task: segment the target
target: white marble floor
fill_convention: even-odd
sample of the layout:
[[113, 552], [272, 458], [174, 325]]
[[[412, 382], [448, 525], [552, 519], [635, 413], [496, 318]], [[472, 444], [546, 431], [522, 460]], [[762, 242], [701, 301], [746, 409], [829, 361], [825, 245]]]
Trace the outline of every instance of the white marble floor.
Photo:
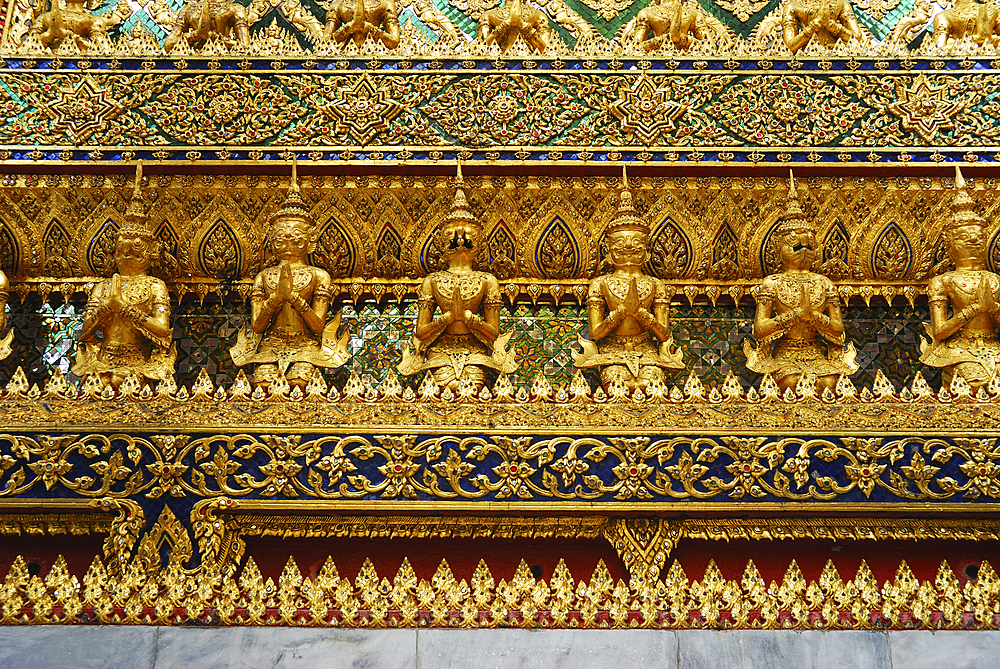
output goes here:
[[562, 669], [851, 669], [1000, 669], [1000, 632], [731, 631], [587, 630], [349, 630], [345, 629], [50, 626], [0, 627], [0, 669], [438, 669]]

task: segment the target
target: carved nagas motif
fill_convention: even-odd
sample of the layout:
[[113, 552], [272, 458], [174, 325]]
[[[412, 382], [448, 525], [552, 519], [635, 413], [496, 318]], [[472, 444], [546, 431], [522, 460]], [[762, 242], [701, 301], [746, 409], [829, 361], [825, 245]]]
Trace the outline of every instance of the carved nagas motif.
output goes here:
[[229, 0], [203, 0], [186, 5], [181, 11], [177, 20], [177, 26], [164, 42], [164, 49], [168, 54], [180, 40], [185, 40], [192, 48], [199, 48], [212, 38], [218, 39], [229, 47], [236, 45], [248, 47], [250, 40], [247, 10], [243, 6]]
[[634, 41], [645, 51], [653, 51], [669, 43], [681, 50], [687, 50], [694, 42], [711, 38], [719, 45], [730, 43], [730, 36], [726, 28], [720, 21], [700, 7], [695, 0], [654, 0], [651, 4], [640, 10], [634, 19], [628, 23], [622, 35], [624, 42]]
[[522, 0], [505, 0], [501, 6], [484, 12], [479, 20], [478, 39], [488, 45], [497, 44], [501, 52], [506, 52], [519, 37], [538, 52], [543, 52], [547, 47], [550, 35], [547, 16], [542, 12], [532, 7]]
[[388, 49], [395, 49], [400, 41], [400, 28], [396, 3], [392, 0], [356, 0], [352, 3], [348, 0], [334, 0], [328, 11], [324, 37], [336, 43], [345, 43], [350, 41], [359, 47], [369, 38], [381, 43]]
[[[60, 7], [60, 0], [39, 0], [34, 6], [34, 18], [32, 29], [41, 44], [54, 50], [58, 49], [64, 42], [71, 41], [81, 50], [86, 50], [93, 46], [96, 40], [107, 37], [107, 31], [115, 22], [115, 12], [108, 12], [103, 17], [90, 13], [99, 7], [101, 3], [82, 0], [69, 0], [65, 2], [65, 8]], [[41, 11], [46, 5], [50, 6], [47, 11]]]
[[1000, 9], [990, 3], [979, 3], [974, 0], [956, 0], [951, 6], [934, 16], [933, 25], [933, 38], [935, 46], [943, 50], [950, 49], [965, 38], [980, 46], [988, 43], [995, 48], [1000, 41]]
[[780, 34], [781, 42], [793, 53], [797, 53], [808, 45], [817, 44], [828, 49], [833, 48], [839, 44], [854, 41], [861, 43], [865, 40], [866, 34], [857, 19], [850, 0], [786, 0], [754, 29], [756, 43], [763, 44], [769, 42], [775, 34]]

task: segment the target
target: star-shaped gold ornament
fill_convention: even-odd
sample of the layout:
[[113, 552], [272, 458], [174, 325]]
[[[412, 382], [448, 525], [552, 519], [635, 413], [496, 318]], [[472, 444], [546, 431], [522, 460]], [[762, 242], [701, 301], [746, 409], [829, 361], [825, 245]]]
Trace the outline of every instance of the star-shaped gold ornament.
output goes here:
[[654, 144], [658, 138], [674, 130], [676, 120], [687, 111], [688, 107], [671, 99], [671, 91], [668, 86], [657, 87], [644, 73], [632, 88], [619, 90], [618, 99], [609, 105], [608, 111], [621, 122], [621, 130], [626, 134], [634, 135], [639, 144]]
[[59, 89], [53, 96], [39, 105], [39, 109], [52, 120], [52, 132], [66, 132], [73, 144], [80, 144], [105, 127], [125, 110], [125, 106], [116, 100], [111, 92], [100, 86], [94, 78], [88, 75], [83, 77], [79, 82], [66, 88]]
[[360, 145], [366, 145], [380, 133], [388, 130], [390, 122], [402, 112], [405, 107], [387, 95], [386, 91], [377, 86], [369, 75], [366, 73], [352, 85], [338, 88], [337, 98], [322, 106], [322, 112], [334, 123], [334, 134], [345, 136]]
[[947, 85], [933, 86], [924, 75], [920, 74], [908, 88], [899, 86], [897, 100], [887, 106], [890, 112], [901, 119], [902, 126], [905, 130], [917, 132], [926, 142], [931, 142], [938, 132], [955, 128], [954, 117], [963, 111], [965, 105], [961, 101], [950, 98]]

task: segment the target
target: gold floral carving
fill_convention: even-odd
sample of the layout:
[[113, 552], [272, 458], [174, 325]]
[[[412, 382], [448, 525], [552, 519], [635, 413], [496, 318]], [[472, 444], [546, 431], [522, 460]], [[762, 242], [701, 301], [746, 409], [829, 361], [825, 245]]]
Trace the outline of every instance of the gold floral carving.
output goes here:
[[10, 100], [24, 110], [0, 129], [0, 141], [12, 144], [52, 144], [77, 145], [84, 143], [103, 145], [115, 144], [129, 137], [129, 143], [160, 144], [170, 143], [139, 111], [140, 106], [175, 82], [175, 75], [152, 78], [141, 74], [125, 75], [62, 74], [52, 78], [42, 73], [25, 73], [4, 78], [8, 98], [15, 90], [17, 97]]
[[[247, 151], [241, 158], [264, 159], [263, 147], [325, 147], [311, 156], [318, 161], [350, 161], [358, 147], [372, 147], [376, 163], [392, 153], [396, 160], [440, 161], [434, 147], [488, 160], [507, 160], [505, 148], [520, 161], [537, 149], [555, 152], [554, 159], [586, 160], [592, 149], [615, 152], [615, 147], [643, 148], [648, 157], [676, 146], [659, 158], [670, 162], [723, 161], [774, 147], [766, 162], [789, 162], [795, 149], [817, 150], [815, 160], [827, 162], [834, 153], [848, 160], [905, 161], [893, 147], [906, 146], [928, 154], [938, 148], [984, 149], [996, 144], [998, 75], [978, 71], [941, 73], [821, 71], [773, 74], [765, 70], [708, 73], [695, 68], [662, 74], [609, 70], [596, 74], [533, 70], [485, 72], [366, 70], [318, 74], [286, 71], [268, 75], [236, 69], [225, 74], [209, 71], [123, 73], [13, 70], [3, 75], [0, 140], [13, 150], [23, 146], [61, 147], [72, 154], [83, 143], [96, 147], [85, 158], [102, 162], [132, 151], [132, 146], [163, 146], [157, 160], [228, 160], [235, 151]], [[34, 160], [57, 159], [39, 150]], [[726, 147], [718, 156], [711, 148]]]
[[266, 141], [306, 113], [305, 105], [292, 99], [284, 90], [268, 79], [260, 77], [233, 76], [228, 74], [179, 79], [169, 89], [140, 109], [162, 128], [169, 128], [173, 138], [190, 145], [238, 143], [256, 144]]
[[[440, 436], [418, 440], [417, 435], [327, 436], [304, 440], [299, 436], [237, 434], [189, 439], [185, 437], [113, 435], [31, 437], [0, 435], [8, 460], [4, 498], [61, 486], [82, 497], [124, 499], [141, 494], [154, 498], [164, 494], [199, 498], [211, 496], [351, 500], [378, 498], [385, 500], [499, 500], [625, 501], [738, 499], [836, 502], [855, 489], [867, 500], [878, 490], [879, 499], [933, 501], [1000, 498], [1000, 453], [995, 436], [949, 441], [935, 437], [892, 438], [844, 436], [834, 439], [765, 436], [552, 438]], [[69, 456], [83, 456], [100, 478], [79, 475]], [[952, 461], [967, 479], [962, 483], [941, 469]], [[164, 448], [171, 442], [180, 442], [177, 448]]]
[[44, 102], [40, 108], [52, 119], [51, 128], [53, 132], [66, 134], [73, 143], [85, 143], [93, 135], [116, 119], [126, 109], [108, 89], [102, 87], [93, 76], [86, 76], [76, 83], [72, 83]]

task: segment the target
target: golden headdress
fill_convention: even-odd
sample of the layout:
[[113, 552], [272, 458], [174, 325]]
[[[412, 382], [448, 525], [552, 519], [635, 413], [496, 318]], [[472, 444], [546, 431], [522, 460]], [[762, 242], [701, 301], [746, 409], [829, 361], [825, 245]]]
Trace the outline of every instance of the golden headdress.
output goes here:
[[289, 190], [285, 200], [280, 208], [272, 215], [271, 220], [272, 224], [278, 217], [291, 216], [304, 219], [312, 227], [315, 223], [314, 219], [310, 212], [308, 204], [301, 198], [297, 177], [297, 157], [293, 155], [292, 173], [291, 177]]
[[458, 163], [455, 185], [456, 183], [456, 189], [451, 206], [442, 223], [441, 228], [446, 228], [453, 224], [460, 223], [473, 226], [481, 232], [482, 226], [481, 222], [474, 216], [469, 207], [464, 190], [464, 180], [462, 172], [461, 163]]
[[141, 195], [141, 187], [143, 175], [142, 160], [137, 161], [133, 193], [127, 208], [124, 223], [119, 230], [119, 234], [144, 237], [150, 239], [154, 239], [154, 233], [150, 226]]
[[633, 230], [642, 232], [649, 236], [651, 227], [635, 208], [632, 201], [632, 196], [628, 186], [626, 166], [623, 166], [622, 185], [618, 209], [605, 232], [606, 236], [619, 231]]
[[971, 225], [985, 226], [985, 222], [975, 210], [975, 202], [967, 190], [967, 185], [959, 167], [956, 164], [955, 193], [950, 204], [952, 213], [946, 225], [946, 230]]
[[815, 229], [815, 227], [807, 217], [801, 206], [796, 186], [793, 172], [790, 170], [789, 190], [786, 201], [785, 210], [781, 216], [781, 221], [775, 232], [776, 235], [780, 235], [788, 231], [797, 229], [806, 228]]

